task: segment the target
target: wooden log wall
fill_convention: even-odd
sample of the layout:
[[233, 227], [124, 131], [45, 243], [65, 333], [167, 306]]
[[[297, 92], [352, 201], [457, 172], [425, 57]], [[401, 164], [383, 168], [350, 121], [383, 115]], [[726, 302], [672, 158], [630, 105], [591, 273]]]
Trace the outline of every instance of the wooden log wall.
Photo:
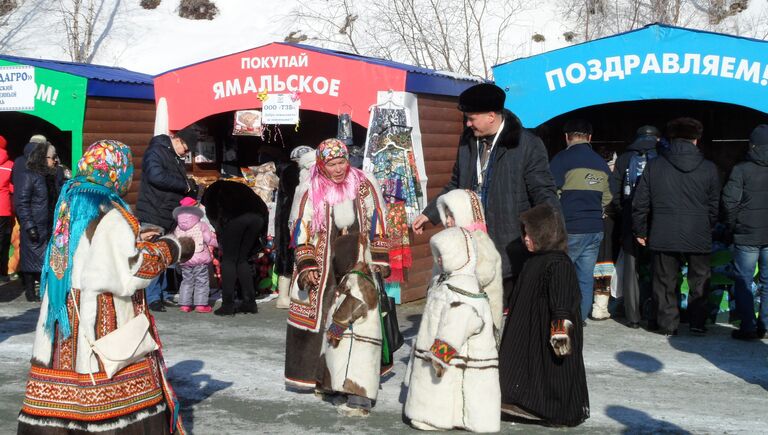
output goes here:
[[133, 153], [134, 172], [132, 185], [125, 199], [130, 205], [135, 206], [139, 189], [141, 174], [141, 163], [143, 155], [153, 135], [155, 118], [155, 104], [153, 100], [137, 100], [89, 97], [87, 101], [83, 131], [83, 152], [91, 144], [102, 139], [111, 139], [120, 141], [130, 146]]
[[[457, 98], [448, 96], [418, 95], [419, 120], [422, 138], [422, 147], [428, 180], [427, 191], [428, 199], [432, 201], [448, 182], [451, 176], [460, 136], [463, 130], [463, 115], [457, 108]], [[441, 226], [433, 226], [428, 224], [423, 235], [416, 235], [411, 231], [413, 266], [407, 273], [407, 280], [401, 288], [401, 301], [408, 302], [425, 297], [428, 283], [431, 276], [433, 262], [429, 245], [429, 238], [441, 229]]]

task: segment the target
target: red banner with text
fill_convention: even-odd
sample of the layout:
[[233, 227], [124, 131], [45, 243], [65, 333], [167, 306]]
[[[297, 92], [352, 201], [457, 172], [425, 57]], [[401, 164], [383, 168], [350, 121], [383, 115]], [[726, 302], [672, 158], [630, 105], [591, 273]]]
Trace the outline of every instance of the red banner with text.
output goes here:
[[369, 119], [368, 108], [376, 102], [377, 91], [383, 90], [404, 91], [407, 71], [399, 69], [326, 53], [282, 43], [273, 43], [268, 45], [170, 71], [155, 78], [155, 99], [165, 98], [168, 106], [169, 126], [170, 130], [178, 130], [213, 114], [244, 109], [261, 108], [264, 94], [295, 94], [301, 101], [301, 109], [318, 111], [335, 115], [341, 112], [351, 112], [353, 121], [367, 128]]

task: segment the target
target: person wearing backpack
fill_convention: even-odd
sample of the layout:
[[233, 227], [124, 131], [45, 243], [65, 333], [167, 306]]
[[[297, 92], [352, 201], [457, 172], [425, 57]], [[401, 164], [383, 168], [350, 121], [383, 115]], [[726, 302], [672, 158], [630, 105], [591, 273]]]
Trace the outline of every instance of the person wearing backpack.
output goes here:
[[656, 322], [649, 322], [649, 330], [657, 330], [664, 335], [676, 335], [680, 319], [677, 299], [679, 275], [682, 265], [687, 263], [689, 288], [688, 307], [690, 332], [695, 335], [706, 334], [706, 302], [710, 274], [710, 259], [712, 247], [712, 230], [717, 220], [721, 186], [716, 165], [705, 158], [697, 146], [704, 130], [701, 122], [692, 118], [677, 118], [667, 123], [667, 136], [670, 140], [670, 148], [662, 151], [659, 157], [648, 164], [638, 182], [632, 204], [633, 228], [638, 243], [642, 246], [648, 246], [652, 253], [652, 279], [653, 299], [656, 310]]
[[622, 289], [627, 326], [634, 329], [639, 328], [641, 317], [641, 301], [648, 299], [641, 297], [638, 276], [637, 262], [642, 252], [643, 248], [636, 243], [632, 230], [632, 204], [635, 188], [647, 164], [658, 156], [657, 144], [661, 135], [658, 129], [651, 125], [644, 125], [638, 129], [634, 141], [628, 146], [627, 150], [618, 157], [612, 175], [614, 189], [612, 205], [616, 215], [620, 217], [621, 223], [620, 237], [623, 254], [622, 273], [622, 281], [620, 285]]

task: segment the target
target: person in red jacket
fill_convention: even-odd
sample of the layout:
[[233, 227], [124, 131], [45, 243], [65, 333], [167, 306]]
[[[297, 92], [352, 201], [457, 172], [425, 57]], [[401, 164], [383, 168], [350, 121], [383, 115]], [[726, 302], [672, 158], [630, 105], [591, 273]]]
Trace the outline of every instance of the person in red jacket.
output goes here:
[[11, 181], [11, 176], [13, 165], [13, 161], [9, 160], [7, 152], [7, 140], [2, 136], [0, 136], [0, 285], [9, 282], [8, 269], [10, 243], [14, 220], [13, 215], [13, 210], [11, 197], [13, 192], [13, 185]]

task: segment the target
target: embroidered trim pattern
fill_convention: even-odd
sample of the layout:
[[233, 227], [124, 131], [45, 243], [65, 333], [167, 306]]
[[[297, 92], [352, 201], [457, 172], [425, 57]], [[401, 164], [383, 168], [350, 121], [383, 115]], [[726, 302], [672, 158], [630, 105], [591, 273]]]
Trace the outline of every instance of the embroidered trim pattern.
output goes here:
[[447, 343], [439, 339], [436, 339], [430, 349], [430, 352], [440, 360], [446, 364], [449, 364], [452, 359], [456, 356], [457, 350], [453, 347]]
[[157, 377], [153, 375], [150, 358], [145, 358], [123, 369], [111, 379], [107, 378], [105, 373], [101, 372], [94, 374], [97, 385], [93, 387], [89, 374], [78, 374], [68, 370], [58, 370], [32, 366], [30, 372], [22, 409], [22, 413], [32, 416], [47, 418], [55, 418], [79, 421], [99, 421], [123, 417], [151, 407], [163, 401], [163, 392]]
[[344, 326], [333, 321], [329, 326], [326, 333], [329, 338], [334, 338], [340, 340], [345, 331], [348, 328]]
[[488, 295], [484, 292], [481, 289], [480, 293], [471, 293], [461, 289], [453, 286], [450, 284], [446, 283], [446, 287], [447, 286], [449, 290], [467, 297], [473, 298], [484, 299], [488, 299]]
[[136, 237], [140, 234], [140, 224], [137, 218], [127, 210], [115, 202], [111, 202], [115, 209], [117, 209], [126, 220], [130, 226], [133, 232]]
[[135, 274], [136, 277], [144, 279], [153, 279], [166, 269], [173, 261], [172, 254], [167, 241], [160, 241], [156, 243], [146, 242], [138, 242], [137, 247], [142, 260], [139, 269]]
[[556, 319], [551, 322], [551, 326], [550, 331], [551, 336], [560, 335], [568, 335], [569, 331], [565, 319]]

